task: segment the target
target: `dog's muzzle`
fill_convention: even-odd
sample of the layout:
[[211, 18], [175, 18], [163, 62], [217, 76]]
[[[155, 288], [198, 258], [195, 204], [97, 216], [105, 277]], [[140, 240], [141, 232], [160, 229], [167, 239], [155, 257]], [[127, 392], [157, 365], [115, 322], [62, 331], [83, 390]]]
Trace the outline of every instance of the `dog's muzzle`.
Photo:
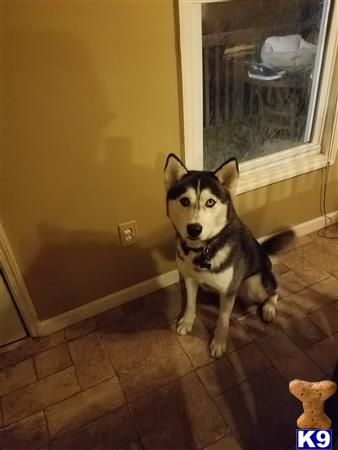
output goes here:
[[187, 227], [187, 232], [190, 238], [196, 238], [201, 234], [202, 230], [202, 226], [198, 223], [194, 223], [192, 224], [188, 224]]

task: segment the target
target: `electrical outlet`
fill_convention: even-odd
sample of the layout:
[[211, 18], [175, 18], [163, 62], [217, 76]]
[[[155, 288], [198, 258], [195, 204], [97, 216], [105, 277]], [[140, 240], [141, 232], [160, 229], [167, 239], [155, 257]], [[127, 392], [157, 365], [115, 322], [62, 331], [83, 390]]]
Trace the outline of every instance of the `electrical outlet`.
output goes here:
[[121, 244], [123, 247], [135, 244], [137, 241], [137, 234], [136, 221], [130, 221], [130, 222], [119, 224], [118, 227], [120, 239]]

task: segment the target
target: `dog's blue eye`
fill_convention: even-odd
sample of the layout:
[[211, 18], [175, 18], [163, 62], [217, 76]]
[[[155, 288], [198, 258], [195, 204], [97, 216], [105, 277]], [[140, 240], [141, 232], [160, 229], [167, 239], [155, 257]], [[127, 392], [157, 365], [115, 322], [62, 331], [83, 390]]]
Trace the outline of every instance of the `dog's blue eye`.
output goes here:
[[182, 206], [186, 207], [189, 206], [190, 202], [188, 198], [186, 197], [184, 197], [180, 199], [180, 203], [181, 201]]
[[208, 199], [206, 203], [206, 206], [210, 208], [214, 206], [216, 202], [216, 201], [212, 199]]

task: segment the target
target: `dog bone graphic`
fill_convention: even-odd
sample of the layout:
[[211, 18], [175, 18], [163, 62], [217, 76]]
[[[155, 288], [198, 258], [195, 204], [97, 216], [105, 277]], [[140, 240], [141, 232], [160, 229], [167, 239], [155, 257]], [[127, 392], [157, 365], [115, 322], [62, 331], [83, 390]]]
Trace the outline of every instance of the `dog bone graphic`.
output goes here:
[[299, 380], [294, 380], [289, 383], [289, 389], [292, 394], [302, 402], [304, 411], [302, 415], [297, 420], [297, 427], [305, 429], [327, 429], [331, 427], [331, 421], [324, 411], [324, 402], [336, 392], [337, 386], [333, 381], [327, 380], [316, 382], [310, 382]]

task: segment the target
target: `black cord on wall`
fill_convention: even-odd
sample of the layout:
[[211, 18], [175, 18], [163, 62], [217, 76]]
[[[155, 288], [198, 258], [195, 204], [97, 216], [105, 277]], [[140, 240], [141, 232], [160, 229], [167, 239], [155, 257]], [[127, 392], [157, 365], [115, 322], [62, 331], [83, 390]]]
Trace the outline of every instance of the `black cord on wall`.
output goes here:
[[327, 227], [333, 224], [332, 218], [328, 216], [327, 211], [327, 191], [330, 168], [329, 160], [326, 166], [322, 170], [322, 179], [320, 199], [320, 207], [321, 215], [324, 216], [325, 224], [325, 228], [318, 230], [316, 234], [321, 237], [328, 239], [338, 239], [338, 236], [329, 236]]

